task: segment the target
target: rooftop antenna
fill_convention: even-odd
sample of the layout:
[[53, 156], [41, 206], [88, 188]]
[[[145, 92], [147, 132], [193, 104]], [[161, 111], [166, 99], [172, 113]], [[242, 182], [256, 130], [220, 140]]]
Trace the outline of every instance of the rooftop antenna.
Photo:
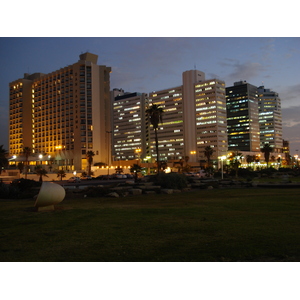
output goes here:
[[194, 70], [196, 70], [196, 64], [194, 62]]

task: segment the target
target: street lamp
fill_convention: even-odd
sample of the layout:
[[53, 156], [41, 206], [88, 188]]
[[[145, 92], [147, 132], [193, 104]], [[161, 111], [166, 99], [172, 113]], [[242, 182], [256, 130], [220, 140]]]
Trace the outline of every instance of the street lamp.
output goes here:
[[108, 174], [106, 175], [109, 175], [109, 171], [110, 159], [110, 148], [111, 144], [110, 135], [112, 132], [113, 131], [106, 131], [107, 135], [107, 148], [108, 162], [107, 167], [108, 165]]
[[297, 168], [299, 165], [298, 158], [298, 154], [294, 155], [294, 156], [296, 163]]
[[16, 168], [17, 168], [16, 161], [17, 156], [16, 155], [12, 155], [14, 156], [12, 157], [14, 161], [15, 167]]
[[226, 156], [224, 155], [218, 158], [221, 160], [221, 178], [223, 181], [223, 162], [226, 158]]

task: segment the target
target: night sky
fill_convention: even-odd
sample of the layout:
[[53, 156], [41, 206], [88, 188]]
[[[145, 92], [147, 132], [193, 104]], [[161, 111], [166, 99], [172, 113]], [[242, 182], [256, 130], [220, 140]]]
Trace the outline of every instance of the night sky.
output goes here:
[[112, 67], [111, 82], [111, 88], [121, 88], [129, 92], [149, 92], [181, 85], [182, 72], [195, 68], [206, 73], [206, 79], [217, 78], [224, 80], [227, 86], [231, 86], [236, 81], [245, 80], [254, 85], [262, 85], [279, 93], [282, 103], [283, 128], [283, 138], [290, 141], [292, 156], [300, 146], [300, 101], [300, 38], [294, 38], [238, 37], [195, 37], [187, 38], [169, 37], [146, 37], [142, 38], [136, 37], [129, 38], [125, 37], [57, 38], [0, 37], [0, 62], [1, 66], [0, 91], [0, 126], [1, 130], [0, 143], [8, 149], [8, 134], [9, 96], [8, 83], [16, 79], [22, 78], [25, 73], [33, 73], [37, 72], [48, 73], [77, 62], [80, 54], [88, 51], [99, 56], [98, 63]]

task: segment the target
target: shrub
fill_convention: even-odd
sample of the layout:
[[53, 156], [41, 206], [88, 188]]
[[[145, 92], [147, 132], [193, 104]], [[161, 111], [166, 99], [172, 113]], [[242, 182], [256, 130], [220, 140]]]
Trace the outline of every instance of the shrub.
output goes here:
[[36, 187], [40, 187], [41, 185], [41, 183], [34, 180], [27, 179], [21, 178], [22, 179], [15, 180], [11, 183], [11, 187], [12, 186], [16, 187], [22, 192], [29, 189]]
[[18, 188], [7, 184], [1, 183], [0, 184], [0, 198], [3, 199], [11, 199], [18, 198], [19, 194], [19, 190]]
[[184, 174], [172, 173], [159, 173], [156, 177], [155, 184], [159, 185], [163, 188], [176, 189], [182, 189], [187, 187], [187, 179], [185, 175]]
[[110, 187], [89, 187], [85, 189], [81, 192], [83, 193], [89, 197], [105, 197], [110, 191]]

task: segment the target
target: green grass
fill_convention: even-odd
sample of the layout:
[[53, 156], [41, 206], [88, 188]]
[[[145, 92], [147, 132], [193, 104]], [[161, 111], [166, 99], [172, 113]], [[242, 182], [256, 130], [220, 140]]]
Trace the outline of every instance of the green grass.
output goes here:
[[132, 196], [121, 198], [68, 198], [56, 206], [56, 210], [51, 212], [37, 212], [32, 209], [34, 200], [0, 200], [0, 261], [7, 261], [149, 261], [289, 261], [300, 261], [300, 204], [299, 197], [300, 189], [216, 189], [214, 190], [200, 190], [170, 195], [152, 195]]

